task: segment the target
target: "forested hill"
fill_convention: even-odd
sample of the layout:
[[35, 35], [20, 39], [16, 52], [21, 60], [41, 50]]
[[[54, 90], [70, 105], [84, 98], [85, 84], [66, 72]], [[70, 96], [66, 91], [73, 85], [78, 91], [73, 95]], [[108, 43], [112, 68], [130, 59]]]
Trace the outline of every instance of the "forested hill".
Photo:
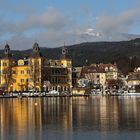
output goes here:
[[[129, 70], [130, 71], [131, 71], [136, 67], [140, 66], [140, 38], [136, 38], [138, 39], [128, 41], [114, 42], [101, 42], [83, 43], [70, 46], [67, 46], [68, 51], [73, 61], [73, 65], [76, 66], [80, 66], [89, 64], [94, 63], [112, 63], [116, 62], [117, 63], [119, 68], [123, 73], [127, 74]], [[61, 47], [57, 48], [49, 48], [41, 47], [41, 51], [44, 56], [46, 56], [51, 59], [57, 59], [60, 57], [61, 53]], [[28, 56], [29, 56], [32, 50], [30, 48], [29, 50], [19, 51], [12, 51], [14, 57], [17, 58]], [[0, 53], [2, 56], [3, 51], [1, 49]]]

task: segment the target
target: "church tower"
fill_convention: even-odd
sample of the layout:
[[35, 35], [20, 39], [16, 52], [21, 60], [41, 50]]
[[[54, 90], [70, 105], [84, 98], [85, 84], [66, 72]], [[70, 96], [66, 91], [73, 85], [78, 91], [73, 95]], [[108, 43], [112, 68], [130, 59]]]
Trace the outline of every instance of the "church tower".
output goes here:
[[4, 48], [4, 54], [2, 58], [1, 59], [1, 64], [0, 68], [1, 72], [0, 75], [1, 79], [0, 77], [1, 82], [0, 80], [1, 88], [4, 88], [2, 89], [8, 91], [9, 88], [11, 84], [12, 80], [12, 66], [13, 62], [12, 57], [10, 50], [10, 47], [7, 43]]
[[35, 91], [41, 91], [42, 79], [42, 56], [40, 52], [40, 50], [39, 45], [36, 41], [33, 46], [33, 50], [31, 55], [29, 59], [29, 61], [31, 72], [32, 82], [32, 86], [31, 88]]
[[4, 54], [3, 58], [11, 59], [9, 58], [12, 56], [10, 51], [10, 47], [7, 43], [4, 48]]
[[33, 56], [34, 58], [37, 57], [41, 57], [42, 56], [40, 52], [40, 50], [39, 45], [36, 41], [33, 46], [32, 58]]
[[69, 89], [70, 93], [72, 89], [72, 59], [71, 61], [70, 57], [68, 53], [68, 50], [65, 46], [64, 44], [64, 47], [62, 47], [61, 61], [61, 63], [65, 69], [66, 67], [68, 72], [67, 78], [67, 82]]

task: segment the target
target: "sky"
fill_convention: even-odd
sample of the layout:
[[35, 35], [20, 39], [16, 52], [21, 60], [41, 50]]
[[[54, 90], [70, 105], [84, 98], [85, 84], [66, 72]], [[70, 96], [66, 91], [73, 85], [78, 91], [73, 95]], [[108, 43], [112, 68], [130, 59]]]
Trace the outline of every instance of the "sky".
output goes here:
[[34, 42], [38, 42], [41, 47], [58, 47], [63, 46], [65, 41], [65, 45], [70, 45], [84, 42], [105, 41], [114, 41], [127, 40], [132, 38], [139, 37], [140, 33], [140, 0], [0, 0], [0, 49], [2, 49], [7, 42], [11, 47], [11, 49], [25, 50], [33, 47]]

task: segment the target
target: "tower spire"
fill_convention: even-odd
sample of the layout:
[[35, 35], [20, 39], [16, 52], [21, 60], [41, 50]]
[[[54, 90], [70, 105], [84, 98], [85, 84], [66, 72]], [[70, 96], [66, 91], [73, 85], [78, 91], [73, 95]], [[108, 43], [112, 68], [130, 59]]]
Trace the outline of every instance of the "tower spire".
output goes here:
[[65, 58], [66, 58], [67, 51], [65, 46], [65, 42], [64, 41], [64, 46], [62, 48], [62, 57]]
[[7, 42], [4, 48], [4, 55], [8, 57], [11, 56], [10, 49], [10, 47]]
[[62, 51], [61, 58], [64, 59], [69, 59], [68, 50], [65, 44], [65, 43], [64, 41], [64, 46], [62, 47]]
[[36, 41], [33, 45], [33, 48], [32, 57], [41, 57], [42, 56], [40, 52], [40, 48], [38, 43]]

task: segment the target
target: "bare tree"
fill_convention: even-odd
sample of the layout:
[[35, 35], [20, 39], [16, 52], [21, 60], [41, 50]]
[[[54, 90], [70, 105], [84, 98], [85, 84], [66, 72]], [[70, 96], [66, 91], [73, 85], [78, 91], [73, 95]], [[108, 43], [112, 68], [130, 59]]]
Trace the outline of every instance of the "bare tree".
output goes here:
[[4, 89], [5, 90], [8, 92], [10, 90], [8, 90], [11, 85], [13, 84], [13, 80], [12, 76], [13, 72], [12, 70], [13, 64], [14, 64], [12, 60], [9, 60], [9, 64], [3, 69], [3, 73], [2, 73], [4, 80], [4, 84], [2, 86]]

